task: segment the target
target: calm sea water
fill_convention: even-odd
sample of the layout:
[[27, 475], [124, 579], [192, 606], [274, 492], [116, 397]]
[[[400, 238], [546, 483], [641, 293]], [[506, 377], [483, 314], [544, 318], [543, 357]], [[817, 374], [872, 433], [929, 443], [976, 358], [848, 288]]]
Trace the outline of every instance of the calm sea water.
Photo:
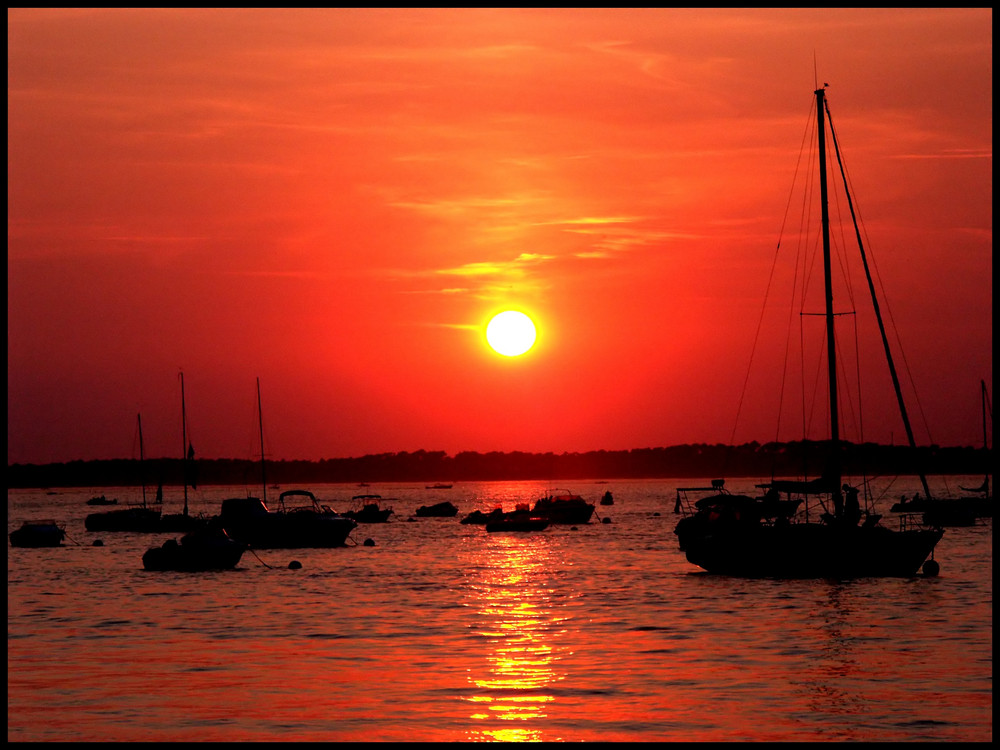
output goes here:
[[[587, 525], [505, 536], [458, 523], [467, 512], [538, 498], [549, 487], [544, 483], [458, 483], [450, 491], [398, 484], [309, 486], [322, 501], [344, 511], [355, 493], [380, 493], [397, 512], [389, 524], [362, 525], [352, 534], [357, 546], [328, 550], [271, 550], [245, 554], [237, 570], [205, 573], [153, 573], [142, 570], [141, 553], [170, 536], [86, 531], [83, 521], [94, 493], [132, 499], [136, 492], [99, 489], [8, 491], [8, 533], [26, 519], [54, 518], [64, 523], [70, 539], [62, 549], [8, 549], [8, 741], [840, 741], [992, 741], [992, 524], [947, 530], [935, 553], [942, 570], [938, 578], [866, 579], [849, 582], [742, 580], [704, 574], [686, 562], [674, 537], [674, 488], [703, 480], [559, 482], [594, 503], [610, 488], [616, 500]], [[192, 512], [216, 513], [223, 498], [247, 494], [244, 487], [199, 489], [191, 494]], [[459, 517], [410, 519], [416, 507], [447, 499], [460, 507]], [[878, 508], [921, 488], [917, 482], [898, 479]], [[180, 491], [167, 489], [164, 513], [180, 511]], [[732, 491], [749, 490], [753, 482], [728, 481]], [[950, 478], [971, 487], [982, 478]]]

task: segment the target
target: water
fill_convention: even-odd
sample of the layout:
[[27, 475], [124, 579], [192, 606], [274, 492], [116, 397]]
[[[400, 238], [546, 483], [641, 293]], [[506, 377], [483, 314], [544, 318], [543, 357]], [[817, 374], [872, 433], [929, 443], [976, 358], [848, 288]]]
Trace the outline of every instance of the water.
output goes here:
[[[237, 570], [205, 573], [153, 573], [142, 570], [141, 553], [170, 536], [84, 531], [88, 497], [101, 493], [127, 500], [132, 493], [96, 489], [8, 491], [8, 533], [30, 517], [63, 521], [71, 541], [59, 549], [8, 549], [8, 741], [17, 741], [992, 741], [992, 524], [947, 530], [934, 555], [942, 567], [938, 578], [866, 579], [848, 582], [744, 580], [706, 575], [686, 562], [673, 534], [674, 488], [703, 481], [559, 482], [595, 503], [610, 488], [616, 503], [596, 510], [612, 522], [503, 535], [458, 522], [468, 512], [541, 496], [546, 483], [459, 483], [449, 490], [426, 490], [422, 485], [310, 486], [321, 501], [345, 510], [353, 493], [381, 493], [397, 512], [389, 524], [362, 525], [352, 534], [357, 546], [328, 550], [268, 550], [245, 554]], [[192, 511], [217, 512], [223, 498], [245, 494], [245, 487], [193, 491]], [[459, 517], [408, 519], [417, 507], [448, 499], [460, 507]], [[897, 482], [878, 509], [921, 486]], [[167, 489], [165, 512], [178, 512], [180, 492]], [[751, 490], [752, 481], [729, 480], [732, 491]], [[976, 477], [948, 480], [973, 487]]]

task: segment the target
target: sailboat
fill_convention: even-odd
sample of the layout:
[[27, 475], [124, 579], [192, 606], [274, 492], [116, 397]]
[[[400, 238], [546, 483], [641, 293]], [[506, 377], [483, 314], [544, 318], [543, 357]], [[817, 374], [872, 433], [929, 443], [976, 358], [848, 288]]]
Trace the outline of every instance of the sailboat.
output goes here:
[[[827, 178], [826, 122], [829, 117], [831, 139], [843, 174], [843, 166], [824, 87], [815, 91], [818, 137], [820, 200], [822, 216], [823, 263], [825, 296], [825, 345], [830, 429], [827, 464], [820, 477], [809, 480], [777, 480], [757, 485], [768, 493], [761, 499], [740, 496], [744, 502], [707, 503], [679, 521], [674, 531], [688, 561], [708, 572], [746, 578], [815, 578], [906, 577], [916, 575], [922, 565], [925, 575], [937, 574], [939, 567], [932, 554], [944, 531], [939, 527], [900, 526], [898, 530], [883, 526], [877, 513], [862, 514], [858, 498], [859, 490], [842, 483], [837, 376]], [[896, 374], [860, 233], [856, 231], [858, 242], [900, 412], [912, 448], [915, 443]], [[769, 517], [759, 510], [767, 500], [774, 501], [782, 494], [805, 499], [804, 512], [792, 516], [780, 514]], [[818, 520], [810, 520], [809, 501], [826, 497], [831, 504]], [[847, 201], [856, 224], [855, 211], [848, 192]], [[930, 495], [925, 476], [919, 476], [926, 493]], [[712, 483], [722, 498], [721, 484]]]
[[[338, 513], [318, 502], [313, 493], [306, 490], [288, 490], [280, 494], [276, 511], [267, 507], [267, 484], [263, 434], [260, 383], [257, 378], [258, 425], [260, 434], [262, 497], [229, 498], [223, 501], [220, 516], [222, 526], [232, 538], [258, 549], [291, 548], [324, 548], [345, 546], [346, 539], [357, 524], [354, 520]], [[303, 498], [302, 504], [293, 507], [286, 502], [296, 498]]]
[[[923, 504], [923, 520], [927, 523], [936, 523], [943, 526], [974, 526], [980, 518], [993, 518], [993, 501], [990, 489], [990, 476], [987, 470], [979, 487], [958, 487], [964, 492], [973, 494], [951, 499], [928, 498]], [[984, 458], [988, 451], [987, 409], [989, 400], [985, 380], [981, 380], [982, 420]], [[913, 501], [903, 505], [903, 512], [907, 512]]]
[[[206, 520], [189, 515], [188, 492], [188, 486], [193, 484], [194, 448], [188, 440], [186, 428], [186, 412], [183, 371], [180, 373], [182, 416], [182, 442], [183, 510], [182, 514], [171, 514], [163, 516], [160, 523], [160, 530], [171, 532], [189, 531], [204, 525]], [[162, 485], [158, 493], [158, 497], [162, 498]]]
[[86, 515], [85, 528], [89, 531], [124, 531], [150, 533], [158, 531], [161, 513], [160, 508], [150, 508], [147, 504], [144, 471], [144, 454], [141, 419], [141, 413], [137, 417], [137, 423], [140, 458], [140, 469], [142, 488], [142, 500], [141, 505], [135, 505], [122, 509]]

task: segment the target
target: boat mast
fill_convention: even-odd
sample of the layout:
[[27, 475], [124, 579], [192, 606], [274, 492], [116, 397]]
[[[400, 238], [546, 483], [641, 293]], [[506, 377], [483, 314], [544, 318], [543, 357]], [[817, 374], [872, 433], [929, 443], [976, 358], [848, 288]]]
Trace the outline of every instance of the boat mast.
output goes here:
[[143, 439], [142, 435], [141, 420], [141, 413], [137, 415], [137, 419], [139, 443], [140, 455], [140, 477], [142, 489], [142, 503], [144, 509], [146, 506], [146, 491], [143, 468], [144, 456]]
[[816, 90], [817, 106], [818, 138], [822, 222], [823, 255], [825, 290], [825, 306], [830, 412], [830, 435], [831, 451], [830, 464], [824, 473], [825, 477], [832, 481], [834, 489], [834, 506], [840, 509], [841, 479], [839, 433], [839, 417], [832, 281], [827, 180], [824, 116], [825, 87]]
[[[885, 354], [898, 405], [910, 448], [916, 452], [916, 443], [906, 408], [881, 312], [879, 303], [858, 224], [849, 187], [840, 153], [839, 145], [831, 117], [830, 118], [831, 134], [844, 186], [844, 190], [854, 226], [859, 249], [875, 314], [877, 320]], [[918, 469], [918, 475], [927, 498], [931, 498], [928, 482], [922, 469]], [[826, 114], [829, 118], [828, 106]]]
[[985, 380], [981, 380], [982, 413], [983, 441], [984, 449], [988, 449], [987, 417], [987, 390]]
[[184, 382], [183, 371], [180, 375], [182, 402], [182, 468], [184, 488], [183, 491], [184, 502], [183, 515], [188, 517], [188, 476], [189, 468], [188, 463], [189, 459], [188, 454], [188, 444], [186, 434], [186, 415], [184, 391]]
[[[988, 395], [984, 378], [981, 382], [982, 412], [983, 436], [984, 455], [988, 450], [987, 413], [987, 403]], [[987, 488], [987, 496], [989, 496], [988, 484], [989, 480], [989, 469], [987, 469], [983, 486]]]
[[266, 491], [267, 487], [266, 478], [266, 467], [264, 453], [264, 444], [262, 422], [262, 414], [260, 390], [259, 377], [256, 379], [257, 391], [258, 409], [259, 429], [261, 452], [262, 489], [263, 494], [262, 498], [266, 506]]

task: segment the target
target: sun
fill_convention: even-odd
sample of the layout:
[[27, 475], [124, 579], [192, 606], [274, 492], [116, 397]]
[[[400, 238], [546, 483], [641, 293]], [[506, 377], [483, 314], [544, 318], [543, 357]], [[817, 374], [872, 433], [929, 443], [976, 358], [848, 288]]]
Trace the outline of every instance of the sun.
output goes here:
[[511, 357], [522, 355], [531, 349], [536, 339], [536, 328], [531, 319], [524, 313], [512, 310], [508, 310], [499, 313], [492, 318], [486, 328], [486, 339], [490, 346], [498, 353], [504, 356]]

